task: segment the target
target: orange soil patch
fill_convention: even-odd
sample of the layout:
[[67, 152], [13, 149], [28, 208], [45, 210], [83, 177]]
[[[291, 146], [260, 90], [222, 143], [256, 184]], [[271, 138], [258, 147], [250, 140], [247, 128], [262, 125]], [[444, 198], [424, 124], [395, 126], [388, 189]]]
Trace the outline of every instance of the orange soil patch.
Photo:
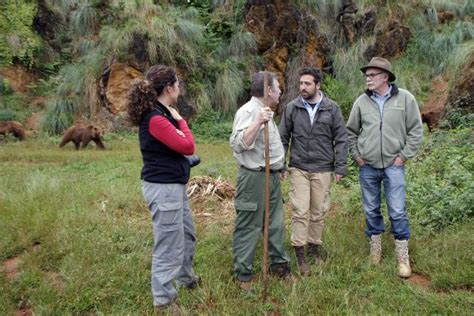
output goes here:
[[18, 268], [21, 263], [21, 259], [17, 256], [18, 257], [13, 257], [8, 259], [3, 262], [4, 268], [3, 266], [2, 272], [6, 273], [6, 274], [9, 279], [16, 279], [20, 274]]
[[427, 101], [423, 107], [423, 111], [429, 112], [430, 111], [435, 111], [440, 112], [445, 106], [448, 94], [448, 83], [440, 76], [435, 78], [432, 82], [431, 93]]
[[429, 288], [431, 285], [431, 281], [429, 277], [425, 275], [417, 273], [412, 273], [411, 277], [408, 278], [407, 281], [418, 286], [425, 288]]
[[33, 315], [33, 313], [31, 309], [29, 308], [22, 308], [15, 311], [15, 316], [29, 316]]

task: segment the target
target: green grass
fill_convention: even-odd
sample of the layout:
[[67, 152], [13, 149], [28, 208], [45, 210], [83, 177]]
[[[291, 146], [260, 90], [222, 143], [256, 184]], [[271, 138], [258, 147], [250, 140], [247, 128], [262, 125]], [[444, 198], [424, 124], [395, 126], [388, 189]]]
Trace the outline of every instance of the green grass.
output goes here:
[[[93, 144], [88, 149], [76, 152], [71, 145], [61, 150], [57, 146], [59, 138], [39, 138], [18, 142], [12, 141], [0, 143], [0, 257], [2, 261], [19, 255], [21, 276], [12, 280], [0, 271], [0, 315], [12, 315], [18, 308], [29, 307], [38, 315], [85, 314], [153, 314], [150, 290], [150, 271], [152, 232], [148, 211], [142, 197], [139, 176], [141, 161], [136, 136], [107, 135], [105, 142], [108, 149], [104, 151], [96, 150]], [[260, 297], [261, 286], [257, 281], [255, 294], [242, 294], [232, 279], [231, 217], [209, 224], [201, 222], [197, 225], [198, 241], [194, 268], [204, 279], [202, 286], [193, 291], [180, 290], [179, 301], [187, 314], [219, 315], [232, 314], [246, 315], [276, 312], [286, 315], [324, 314], [444, 314], [467, 315], [474, 307], [472, 291], [474, 284], [472, 249], [474, 242], [472, 221], [465, 221], [435, 234], [424, 234], [423, 229], [414, 225], [415, 234], [410, 242], [414, 272], [428, 275], [432, 282], [430, 288], [423, 288], [397, 278], [392, 238], [386, 233], [384, 237], [384, 259], [377, 269], [367, 264], [368, 246], [364, 231], [363, 210], [345, 210], [352, 198], [348, 187], [337, 185], [333, 191], [333, 200], [336, 206], [328, 218], [324, 238], [329, 257], [319, 269], [313, 268], [313, 275], [292, 285], [276, 279], [270, 279], [269, 300], [265, 305]], [[193, 169], [193, 175], [221, 176], [234, 184], [237, 169], [229, 145], [225, 142], [198, 144], [197, 151], [203, 162]], [[255, 262], [257, 272], [261, 270], [261, 248]], [[292, 269], [296, 270], [292, 251]], [[288, 237], [285, 244], [290, 249]]]

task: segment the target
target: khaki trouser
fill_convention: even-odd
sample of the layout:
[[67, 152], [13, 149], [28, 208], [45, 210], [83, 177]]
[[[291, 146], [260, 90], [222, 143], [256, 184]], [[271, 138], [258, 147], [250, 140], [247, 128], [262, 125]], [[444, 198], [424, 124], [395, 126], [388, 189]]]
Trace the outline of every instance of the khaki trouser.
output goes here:
[[312, 173], [295, 168], [290, 168], [289, 171], [290, 188], [289, 195], [290, 200], [292, 225], [291, 242], [292, 246], [303, 246], [309, 243], [318, 244], [322, 244], [321, 238], [324, 226], [325, 217], [330, 205], [330, 190], [332, 179], [332, 172]]

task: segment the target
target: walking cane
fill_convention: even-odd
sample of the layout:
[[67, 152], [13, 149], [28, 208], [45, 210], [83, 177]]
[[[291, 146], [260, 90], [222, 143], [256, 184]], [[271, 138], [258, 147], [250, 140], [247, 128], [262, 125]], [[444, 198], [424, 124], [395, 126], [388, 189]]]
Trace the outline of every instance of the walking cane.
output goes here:
[[[269, 132], [268, 121], [264, 123], [264, 146], [265, 168], [265, 198], [264, 221], [264, 229], [263, 233], [264, 237], [263, 254], [263, 300], [265, 303], [267, 298], [268, 278], [268, 254], [269, 224], [270, 202], [270, 169], [269, 146]], [[264, 75], [264, 106], [268, 106], [267, 104], [268, 88], [268, 74], [265, 70]]]

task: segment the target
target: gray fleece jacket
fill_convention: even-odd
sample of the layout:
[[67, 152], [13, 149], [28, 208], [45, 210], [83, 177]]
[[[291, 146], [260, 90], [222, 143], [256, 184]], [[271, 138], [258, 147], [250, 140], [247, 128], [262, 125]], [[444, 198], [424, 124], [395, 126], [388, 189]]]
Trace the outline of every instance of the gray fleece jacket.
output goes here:
[[375, 168], [385, 168], [391, 165], [396, 156], [400, 156], [404, 160], [413, 158], [418, 148], [422, 141], [423, 131], [420, 113], [418, 105], [413, 95], [408, 90], [400, 89], [394, 84], [392, 84], [392, 90], [390, 98], [384, 103], [383, 115], [381, 115], [378, 105], [371, 97], [372, 92], [368, 91], [357, 98], [353, 105], [347, 124], [349, 148], [354, 159], [360, 157], [370, 165]]

